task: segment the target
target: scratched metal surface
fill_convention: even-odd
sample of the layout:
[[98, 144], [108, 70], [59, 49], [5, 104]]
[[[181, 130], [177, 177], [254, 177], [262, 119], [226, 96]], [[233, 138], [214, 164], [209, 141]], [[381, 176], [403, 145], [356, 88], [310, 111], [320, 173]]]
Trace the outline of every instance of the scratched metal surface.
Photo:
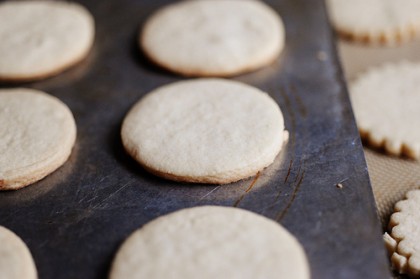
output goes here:
[[[128, 109], [143, 95], [158, 86], [181, 79], [149, 64], [137, 49], [136, 36], [139, 27], [150, 13], [168, 1], [147, 0], [141, 1], [120, 0], [106, 1], [83, 1], [95, 16], [97, 29], [95, 46], [87, 60], [63, 74], [47, 80], [24, 85], [44, 90], [64, 101], [74, 113], [78, 127], [77, 143], [69, 161], [56, 172], [30, 187], [16, 192], [0, 192], [0, 224], [10, 228], [22, 237], [32, 251], [41, 279], [57, 278], [106, 278], [115, 252], [124, 239], [133, 231], [154, 218], [181, 208], [208, 204], [242, 207], [278, 221], [291, 231], [302, 242], [310, 261], [312, 278], [388, 278], [389, 274], [362, 149], [353, 119], [352, 113], [321, 0], [297, 0], [267, 1], [283, 16], [287, 29], [287, 47], [276, 63], [262, 70], [235, 78], [256, 86], [268, 92], [278, 102], [284, 113], [287, 128], [290, 132], [290, 141], [275, 163], [256, 177], [226, 186], [190, 185], [163, 180], [147, 173], [125, 154], [119, 136], [121, 122]], [[340, 189], [335, 186], [340, 182], [344, 186]], [[317, 55], [322, 50], [327, 56]]]

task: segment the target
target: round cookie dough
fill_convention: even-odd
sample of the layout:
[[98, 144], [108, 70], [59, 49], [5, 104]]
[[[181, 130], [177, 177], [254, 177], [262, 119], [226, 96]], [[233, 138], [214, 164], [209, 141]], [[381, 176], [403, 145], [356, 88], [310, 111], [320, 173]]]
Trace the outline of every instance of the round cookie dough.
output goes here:
[[331, 20], [334, 27], [343, 38], [354, 41], [370, 44], [378, 44], [393, 45], [410, 40], [420, 31], [420, 1], [416, 0], [327, 0]]
[[147, 224], [132, 234], [121, 246], [113, 262], [109, 279], [128, 279], [141, 278], [156, 279], [160, 278], [183, 279], [201, 278], [252, 279], [288, 278], [299, 279], [309, 279], [309, 268], [305, 253], [299, 242], [285, 229], [277, 223], [264, 217], [251, 212], [236, 208], [212, 206], [205, 206], [181, 210], [159, 218]]
[[158, 88], [147, 95], [132, 108], [124, 120], [122, 127], [122, 141], [126, 151], [147, 170], [157, 175], [176, 181], [222, 184], [233, 182], [254, 175], [272, 163], [282, 147], [285, 140], [284, 122], [282, 114], [276, 102], [265, 93], [256, 88], [237, 82], [219, 79], [198, 79], [187, 81], [178, 82]]
[[79, 62], [87, 55], [93, 43], [94, 37], [94, 21], [92, 16], [85, 8], [78, 4], [64, 1], [48, 1], [37, 0], [33, 1], [7, 1], [0, 4], [0, 80], [7, 81], [26, 81], [40, 79], [54, 75]]
[[140, 45], [148, 57], [154, 62], [162, 67], [179, 74], [187, 76], [230, 76], [257, 69], [273, 62], [278, 56], [284, 46], [285, 36], [284, 26], [281, 19], [277, 13], [261, 1], [247, 0], [236, 1], [226, 0], [202, 0], [200, 1], [182, 1], [164, 7], [151, 16], [145, 25], [140, 35]]
[[37, 273], [35, 265], [33, 259], [29, 250], [23, 241], [15, 234], [9, 230], [4, 227], [0, 226], [0, 279], [37, 279]]
[[361, 136], [368, 141], [369, 144], [377, 148], [384, 148], [388, 153], [396, 155], [405, 155], [415, 159], [420, 159], [420, 130], [418, 129], [420, 117], [420, 63], [401, 62], [396, 64], [387, 64], [378, 68], [374, 68], [365, 73], [352, 83], [350, 89], [350, 95], [355, 115]]
[[13, 190], [18, 189], [40, 180], [58, 168], [68, 159], [75, 141], [76, 133], [75, 122], [71, 112], [66, 105], [56, 98], [36, 90], [21, 88], [17, 89], [8, 89], [0, 90], [0, 190]]

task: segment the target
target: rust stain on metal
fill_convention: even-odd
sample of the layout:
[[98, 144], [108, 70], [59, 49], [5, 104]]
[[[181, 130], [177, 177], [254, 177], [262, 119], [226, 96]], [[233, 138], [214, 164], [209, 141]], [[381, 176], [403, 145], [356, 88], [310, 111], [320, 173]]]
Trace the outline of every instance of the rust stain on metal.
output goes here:
[[304, 178], [305, 172], [306, 171], [303, 171], [297, 184], [292, 194], [292, 196], [290, 200], [286, 206], [278, 215], [276, 219], [278, 221], [280, 221], [286, 214], [290, 208], [294, 201], [296, 197]]
[[285, 183], [287, 182], [290, 175], [293, 162], [293, 160], [290, 160], [290, 162], [287, 174], [285, 178], [284, 183]]
[[251, 191], [258, 179], [260, 175], [260, 171], [259, 173], [258, 171], [254, 179], [248, 188], [245, 192], [247, 193]]
[[302, 165], [299, 165], [298, 174], [297, 174], [295, 179], [294, 182], [295, 184], [299, 178], [299, 175], [301, 171]]
[[250, 192], [256, 183], [260, 175], [260, 172], [256, 172], [258, 173], [255, 176], [255, 177], [248, 188], [245, 190], [245, 194], [244, 192], [239, 199], [234, 203], [234, 207], [237, 207], [239, 204], [243, 199], [246, 195], [247, 194]]

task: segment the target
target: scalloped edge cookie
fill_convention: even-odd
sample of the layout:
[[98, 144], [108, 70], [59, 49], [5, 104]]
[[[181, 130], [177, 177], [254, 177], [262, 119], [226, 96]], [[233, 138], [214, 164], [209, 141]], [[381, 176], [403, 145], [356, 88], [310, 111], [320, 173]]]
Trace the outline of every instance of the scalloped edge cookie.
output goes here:
[[333, 26], [339, 35], [344, 39], [355, 42], [371, 45], [381, 45], [392, 46], [407, 42], [416, 37], [420, 32], [420, 1], [414, 0], [382, 1], [384, 0], [327, 0], [326, 4], [328, 8], [331, 21]]
[[420, 194], [420, 190], [411, 190], [406, 195], [406, 199], [398, 202], [394, 208], [394, 212], [391, 216], [389, 224], [389, 233], [384, 233], [384, 240], [389, 253], [391, 256], [391, 261], [395, 269], [402, 274], [407, 274], [411, 277], [420, 277]]
[[420, 63], [415, 63], [403, 61], [398, 63], [390, 63], [370, 69], [361, 75], [351, 83], [349, 88], [351, 100], [356, 120], [361, 137], [371, 146], [378, 149], [384, 148], [387, 153], [398, 156], [404, 155], [414, 159], [420, 159], [420, 130], [416, 127], [420, 122], [415, 122], [420, 120], [420, 85]]

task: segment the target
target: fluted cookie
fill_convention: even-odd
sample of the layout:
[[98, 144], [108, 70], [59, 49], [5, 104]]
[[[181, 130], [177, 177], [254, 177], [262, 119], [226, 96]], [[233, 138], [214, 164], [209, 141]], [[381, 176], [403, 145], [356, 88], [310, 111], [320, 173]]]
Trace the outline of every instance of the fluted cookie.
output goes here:
[[334, 27], [343, 38], [368, 44], [385, 45], [393, 45], [407, 41], [411, 39], [420, 32], [420, 1], [416, 0], [350, 0], [327, 0], [331, 20]]
[[386, 233], [385, 232], [384, 239], [391, 256], [391, 261], [395, 269], [400, 273], [407, 274], [411, 277], [420, 278], [420, 195], [420, 190], [411, 190], [406, 195], [406, 199], [398, 202], [395, 206], [395, 210], [390, 219], [389, 226], [390, 234]]
[[384, 148], [386, 152], [396, 155], [404, 155], [416, 159], [420, 159], [420, 130], [418, 129], [420, 117], [420, 64], [408, 62], [401, 62], [396, 64], [388, 64], [369, 70], [353, 82], [350, 87], [350, 95], [355, 115], [361, 136], [371, 145], [377, 148]]

